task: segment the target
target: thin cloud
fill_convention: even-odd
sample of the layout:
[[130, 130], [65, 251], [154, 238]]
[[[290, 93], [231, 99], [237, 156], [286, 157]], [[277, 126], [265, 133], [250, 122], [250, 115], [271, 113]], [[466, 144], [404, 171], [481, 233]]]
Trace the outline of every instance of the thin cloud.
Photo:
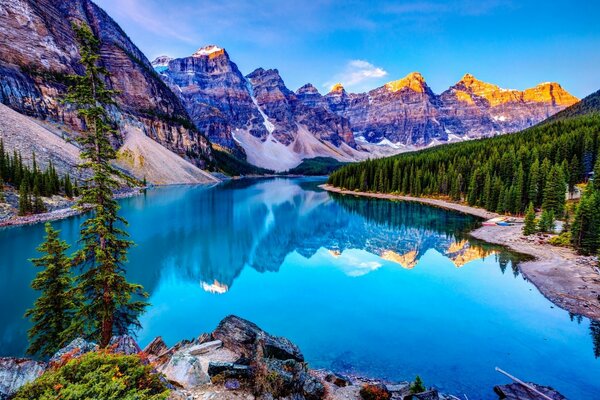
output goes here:
[[341, 83], [346, 88], [352, 90], [362, 90], [368, 85], [388, 75], [387, 71], [380, 67], [378, 67], [367, 61], [358, 59], [349, 61], [344, 68], [343, 71], [335, 75], [332, 80], [326, 82], [323, 86], [329, 89], [336, 83]]

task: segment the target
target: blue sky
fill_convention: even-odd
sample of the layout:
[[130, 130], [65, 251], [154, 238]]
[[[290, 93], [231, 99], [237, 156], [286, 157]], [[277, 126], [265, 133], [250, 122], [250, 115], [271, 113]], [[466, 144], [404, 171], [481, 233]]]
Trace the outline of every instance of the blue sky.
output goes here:
[[277, 68], [289, 88], [294, 90], [310, 81], [324, 94], [334, 82], [342, 82], [349, 91], [365, 91], [400, 78], [413, 71], [420, 71], [434, 91], [439, 93], [457, 81], [467, 72], [482, 80], [507, 88], [524, 89], [546, 81], [557, 81], [575, 96], [582, 97], [600, 88], [600, 1], [524, 0], [389, 1], [325, 0], [261, 0], [94, 0], [118, 22], [149, 59], [164, 54], [176, 57], [190, 55], [198, 48], [208, 44], [215, 44], [225, 48], [245, 75], [258, 67]]

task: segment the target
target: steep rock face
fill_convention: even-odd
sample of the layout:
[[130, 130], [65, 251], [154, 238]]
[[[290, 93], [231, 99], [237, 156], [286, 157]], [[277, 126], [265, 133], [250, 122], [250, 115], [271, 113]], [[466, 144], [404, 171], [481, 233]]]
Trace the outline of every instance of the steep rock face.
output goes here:
[[277, 70], [260, 68], [244, 77], [224, 49], [211, 45], [200, 49], [190, 57], [171, 59], [160, 57], [152, 63], [163, 79], [182, 100], [197, 128], [206, 134], [211, 141], [259, 166], [282, 171], [298, 165], [303, 158], [324, 155], [346, 160], [353, 159], [357, 146], [348, 120], [330, 111], [324, 99], [311, 84], [297, 94], [287, 88]]
[[436, 141], [460, 140], [512, 132], [524, 129], [537, 123], [578, 101], [557, 83], [544, 83], [524, 91], [502, 89], [498, 86], [480, 81], [468, 73], [457, 83], [438, 96], [429, 88], [421, 74], [412, 73], [403, 78], [366, 93], [356, 94], [348, 94], [340, 83], [335, 85], [325, 98], [328, 109], [337, 114], [348, 118], [355, 136], [371, 143], [378, 143], [387, 140], [395, 144], [421, 147]]
[[101, 61], [111, 74], [111, 79], [106, 83], [118, 92], [117, 101], [120, 111], [113, 109], [113, 117], [121, 127], [132, 125], [140, 128], [147, 135], [176, 153], [189, 158], [197, 165], [202, 166], [211, 158], [209, 143], [200, 133], [189, 129], [189, 117], [180, 101], [156, 74], [147, 59], [113, 20], [90, 0], [61, 1], [55, 0], [0, 0], [0, 36], [3, 44], [0, 48], [0, 101], [18, 111], [39, 118], [64, 123], [76, 130], [82, 129], [82, 123], [72, 108], [59, 101], [65, 91], [66, 75], [83, 72], [79, 62], [79, 56], [71, 22], [86, 22], [101, 41]]
[[389, 83], [382, 87], [373, 90], [365, 94], [352, 94], [348, 96], [343, 88], [338, 87], [333, 89], [326, 97], [331, 108], [350, 120], [354, 134], [358, 137], [364, 137], [367, 142], [376, 143], [386, 139], [394, 143], [425, 145], [435, 138], [446, 139], [445, 132], [437, 121], [438, 115], [438, 100], [419, 73], [412, 73], [402, 79]]
[[327, 109], [326, 103], [315, 87], [310, 84], [305, 85], [295, 93], [289, 90], [285, 85], [277, 69], [266, 70], [259, 68], [247, 76], [252, 86], [257, 103], [268, 117], [269, 121], [274, 125], [273, 136], [280, 142], [286, 145], [292, 143], [297, 136], [299, 125], [305, 127], [316, 138], [339, 147], [344, 143], [355, 149], [356, 145], [348, 120], [339, 116]]
[[442, 104], [441, 121], [448, 132], [466, 136], [470, 138], [495, 135], [521, 130], [540, 122], [561, 110], [579, 101], [567, 92], [557, 83], [543, 83], [533, 88], [522, 91], [498, 88], [498, 86], [480, 81], [471, 75], [467, 73], [461, 80], [439, 96]]
[[16, 393], [21, 386], [34, 380], [42, 374], [47, 366], [46, 363], [27, 359], [23, 359], [3, 357], [0, 360], [0, 400], [8, 399]]
[[211, 139], [214, 143], [233, 150], [240, 151], [239, 147], [232, 136], [232, 130], [239, 129], [249, 130], [255, 137], [266, 137], [267, 131], [263, 124], [263, 118], [255, 105], [248, 89], [246, 80], [225, 50], [211, 45], [200, 49], [190, 57], [169, 60], [166, 66], [164, 58], [160, 58], [153, 61], [153, 65], [160, 71], [163, 78], [181, 97], [195, 125]]

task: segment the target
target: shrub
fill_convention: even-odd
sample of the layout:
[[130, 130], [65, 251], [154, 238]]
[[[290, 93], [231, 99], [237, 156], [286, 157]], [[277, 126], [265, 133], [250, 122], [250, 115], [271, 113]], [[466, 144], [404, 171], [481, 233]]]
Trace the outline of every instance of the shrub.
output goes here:
[[555, 246], [566, 247], [570, 247], [571, 245], [571, 232], [567, 231], [568, 232], [563, 232], [560, 234], [549, 239], [548, 243]]
[[410, 393], [413, 394], [421, 393], [426, 391], [426, 388], [421, 378], [417, 375], [414, 382], [411, 384], [410, 389]]
[[136, 355], [121, 355], [111, 354], [105, 351], [88, 353], [78, 358], [70, 360], [64, 365], [50, 369], [34, 381], [23, 386], [14, 397], [15, 400], [28, 400], [32, 399], [47, 400], [53, 399], [70, 400], [85, 399], [122, 400], [163, 400], [168, 397], [169, 391], [158, 374], [153, 373], [151, 365], [143, 365], [141, 358]]
[[363, 400], [390, 400], [390, 394], [384, 387], [377, 385], [365, 384], [360, 391], [360, 395]]

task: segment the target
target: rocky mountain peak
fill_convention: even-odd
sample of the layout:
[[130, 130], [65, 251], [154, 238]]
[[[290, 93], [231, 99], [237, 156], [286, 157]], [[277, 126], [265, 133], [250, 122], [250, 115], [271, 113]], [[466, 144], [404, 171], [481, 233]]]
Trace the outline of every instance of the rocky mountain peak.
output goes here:
[[345, 94], [346, 92], [344, 86], [340, 83], [335, 83], [331, 88], [330, 93], [333, 94]]
[[403, 78], [399, 80], [387, 83], [385, 86], [386, 89], [391, 92], [396, 92], [406, 88], [416, 92], [423, 93], [427, 90], [427, 85], [423, 76], [418, 72], [412, 72]]
[[225, 50], [215, 45], [208, 45], [198, 49], [195, 53], [192, 54], [192, 57], [207, 57], [210, 59], [220, 56], [224, 54], [225, 54]]
[[165, 55], [163, 55], [155, 58], [151, 63], [151, 64], [154, 68], [156, 71], [161, 72], [167, 68], [168, 68], [168, 63], [174, 59], [170, 57]]
[[302, 95], [303, 94], [320, 94], [318, 90], [315, 86], [310, 83], [308, 83], [300, 87], [296, 92], [296, 94]]
[[484, 93], [503, 90], [496, 85], [487, 83], [480, 80], [467, 72], [453, 87], [454, 88], [466, 91], [478, 95]]
[[535, 102], [544, 102], [551, 103], [554, 105], [565, 106], [569, 106], [580, 100], [564, 90], [561, 85], [555, 82], [545, 82], [539, 84], [533, 88], [528, 89], [523, 92], [523, 97], [524, 101]]

